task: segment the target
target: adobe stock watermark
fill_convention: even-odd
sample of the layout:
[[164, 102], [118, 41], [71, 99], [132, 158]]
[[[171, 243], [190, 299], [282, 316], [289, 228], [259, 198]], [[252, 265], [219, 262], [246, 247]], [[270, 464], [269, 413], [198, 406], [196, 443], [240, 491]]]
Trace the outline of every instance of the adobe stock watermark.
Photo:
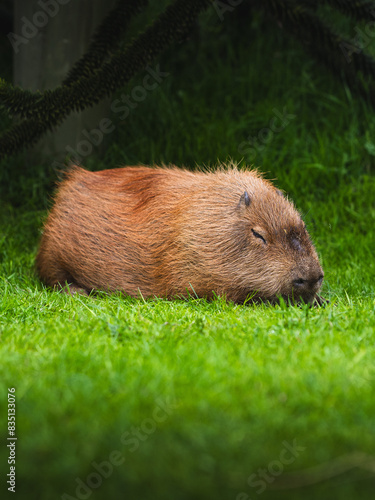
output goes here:
[[[141, 102], [145, 101], [149, 94], [157, 88], [170, 73], [160, 70], [159, 63], [154, 69], [149, 66], [145, 67], [147, 73], [144, 77], [141, 85], [134, 86], [129, 94], [122, 94], [120, 98], [114, 100], [111, 104], [111, 110], [115, 115], [119, 115], [121, 121], [125, 120], [133, 110], [137, 108]], [[108, 118], [102, 118], [97, 127], [91, 130], [83, 129], [82, 132], [83, 139], [78, 142], [74, 148], [69, 145], [65, 147], [66, 153], [70, 156], [71, 160], [81, 163], [83, 159], [92, 153], [94, 147], [98, 147], [106, 136], [114, 131], [116, 127], [112, 120]], [[54, 161], [51, 167], [59, 169], [64, 168], [64, 164]]]
[[265, 127], [259, 130], [258, 134], [254, 136], [249, 136], [246, 141], [240, 143], [238, 147], [238, 152], [246, 157], [247, 162], [254, 160], [258, 153], [264, 150], [269, 143], [273, 140], [275, 134], [279, 133], [285, 129], [290, 122], [296, 118], [296, 115], [288, 113], [285, 107], [281, 113], [277, 108], [273, 108], [274, 115], [270, 120], [268, 127]]
[[40, 30], [46, 26], [51, 18], [55, 17], [60, 12], [60, 7], [67, 4], [72, 0], [39, 0], [37, 3], [41, 10], [36, 11], [33, 15], [31, 19], [29, 19], [25, 16], [21, 17], [22, 25], [21, 32], [22, 36], [12, 32], [8, 33], [7, 37], [12, 45], [13, 49], [16, 54], [20, 51], [20, 46], [28, 44], [30, 40], [37, 36]]
[[226, 0], [225, 2], [218, 0], [213, 1], [213, 6], [221, 22], [222, 21], [224, 20], [224, 14], [227, 12], [233, 12], [237, 6], [244, 2], [242, 1], [244, 0]]
[[[256, 488], [255, 493], [260, 494], [264, 492], [269, 484], [273, 483], [277, 477], [283, 473], [285, 466], [293, 463], [306, 448], [297, 444], [296, 439], [294, 439], [292, 445], [286, 441], [282, 441], [283, 448], [280, 453], [278, 459], [270, 462], [269, 463], [266, 468], [259, 468], [256, 473], [251, 474], [247, 479], [247, 484], [252, 488]], [[241, 492], [236, 496], [236, 500], [251, 500], [251, 496], [245, 492]]]
[[[363, 30], [357, 26], [353, 29], [357, 33], [349, 42], [343, 41], [340, 42], [339, 46], [347, 62], [350, 63], [352, 62], [352, 54], [354, 53], [358, 54], [364, 50], [371, 42], [375, 37], [375, 20], [366, 23], [366, 24]], [[368, 11], [371, 16], [375, 19], [375, 9]]]
[[99, 488], [103, 483], [103, 481], [110, 478], [116, 468], [124, 464], [126, 460], [126, 452], [134, 453], [140, 447], [142, 442], [146, 441], [156, 430], [158, 425], [166, 420], [172, 414], [177, 405], [169, 399], [159, 398], [155, 400], [155, 406], [150, 417], [143, 419], [139, 426], [134, 426], [129, 430], [123, 432], [120, 438], [121, 449], [112, 450], [106, 459], [100, 462], [94, 461], [91, 462], [91, 470], [85, 478], [75, 477], [75, 487], [74, 496], [67, 493], [61, 494], [61, 500], [85, 500], [89, 499], [93, 492]]

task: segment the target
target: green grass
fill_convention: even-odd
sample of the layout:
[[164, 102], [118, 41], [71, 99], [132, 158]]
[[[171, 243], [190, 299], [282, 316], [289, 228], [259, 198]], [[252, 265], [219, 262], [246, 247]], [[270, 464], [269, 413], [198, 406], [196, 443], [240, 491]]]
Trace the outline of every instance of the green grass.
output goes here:
[[[372, 499], [374, 484], [375, 414], [374, 227], [375, 219], [374, 178], [375, 123], [373, 110], [353, 97], [344, 85], [333, 78], [278, 29], [256, 19], [245, 29], [238, 19], [236, 26], [218, 24], [213, 13], [205, 19], [206, 28], [188, 44], [162, 57], [161, 67], [172, 74], [134, 110], [127, 122], [116, 122], [116, 131], [109, 137], [105, 157], [90, 156], [85, 163], [93, 170], [122, 164], [171, 162], [192, 167], [232, 159], [257, 165], [290, 194], [304, 215], [322, 261], [326, 277], [322, 294], [332, 301], [326, 308], [314, 309], [278, 306], [237, 306], [219, 299], [210, 303], [203, 300], [176, 301], [131, 299], [123, 296], [69, 297], [46, 290], [35, 276], [33, 264], [54, 172], [36, 165], [25, 169], [25, 154], [1, 164], [0, 245], [0, 430], [6, 436], [6, 388], [16, 387], [17, 413], [17, 498], [48, 500], [56, 498], [131, 499], [189, 500], [194, 499], [253, 500], [257, 498], [300, 499]], [[285, 109], [296, 117], [252, 159], [238, 151], [238, 145], [269, 125], [274, 109]], [[95, 485], [95, 465], [111, 460], [116, 465], [104, 465], [97, 489], [76, 491], [78, 480]], [[3, 440], [0, 450], [1, 494], [4, 498], [8, 451]], [[300, 447], [294, 457], [286, 448], [295, 441]]]

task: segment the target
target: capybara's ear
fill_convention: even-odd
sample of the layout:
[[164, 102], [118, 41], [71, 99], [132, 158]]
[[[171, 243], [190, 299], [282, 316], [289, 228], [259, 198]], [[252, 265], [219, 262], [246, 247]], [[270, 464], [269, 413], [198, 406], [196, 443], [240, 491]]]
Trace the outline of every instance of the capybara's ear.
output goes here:
[[241, 195], [238, 206], [241, 207], [249, 207], [251, 203], [251, 200], [249, 195], [247, 191], [246, 191]]

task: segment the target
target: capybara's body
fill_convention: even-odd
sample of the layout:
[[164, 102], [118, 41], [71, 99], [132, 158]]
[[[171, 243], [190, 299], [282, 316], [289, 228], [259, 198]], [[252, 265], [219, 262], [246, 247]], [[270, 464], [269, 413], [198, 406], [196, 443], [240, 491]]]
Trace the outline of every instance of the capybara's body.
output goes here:
[[211, 298], [215, 295], [225, 295], [228, 300], [243, 302], [250, 296], [273, 302], [280, 296], [311, 302], [321, 286], [323, 272], [303, 222], [293, 205], [270, 182], [265, 180], [255, 171], [238, 169], [233, 166], [210, 173], [192, 172], [176, 168], [130, 167], [94, 172], [75, 167], [68, 173], [58, 189], [54, 206], [46, 222], [37, 259], [37, 268], [41, 279], [49, 286], [70, 286], [73, 291], [78, 289], [89, 292], [93, 290], [122, 291], [130, 295], [147, 297], [154, 296], [170, 298], [189, 295]]

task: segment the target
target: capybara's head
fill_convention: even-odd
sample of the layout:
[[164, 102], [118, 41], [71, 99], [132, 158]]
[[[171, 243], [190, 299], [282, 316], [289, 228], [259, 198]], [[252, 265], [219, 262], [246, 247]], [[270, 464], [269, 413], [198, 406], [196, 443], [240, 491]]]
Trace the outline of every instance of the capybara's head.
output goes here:
[[260, 178], [255, 180], [256, 189], [252, 192], [245, 190], [240, 199], [237, 209], [244, 226], [246, 233], [248, 244], [245, 250], [246, 267], [249, 271], [249, 276], [243, 275], [244, 282], [248, 279], [248, 284], [256, 293], [254, 298], [275, 302], [281, 297], [288, 301], [312, 303], [322, 284], [324, 274], [315, 249], [303, 221], [291, 202], [269, 182]]

